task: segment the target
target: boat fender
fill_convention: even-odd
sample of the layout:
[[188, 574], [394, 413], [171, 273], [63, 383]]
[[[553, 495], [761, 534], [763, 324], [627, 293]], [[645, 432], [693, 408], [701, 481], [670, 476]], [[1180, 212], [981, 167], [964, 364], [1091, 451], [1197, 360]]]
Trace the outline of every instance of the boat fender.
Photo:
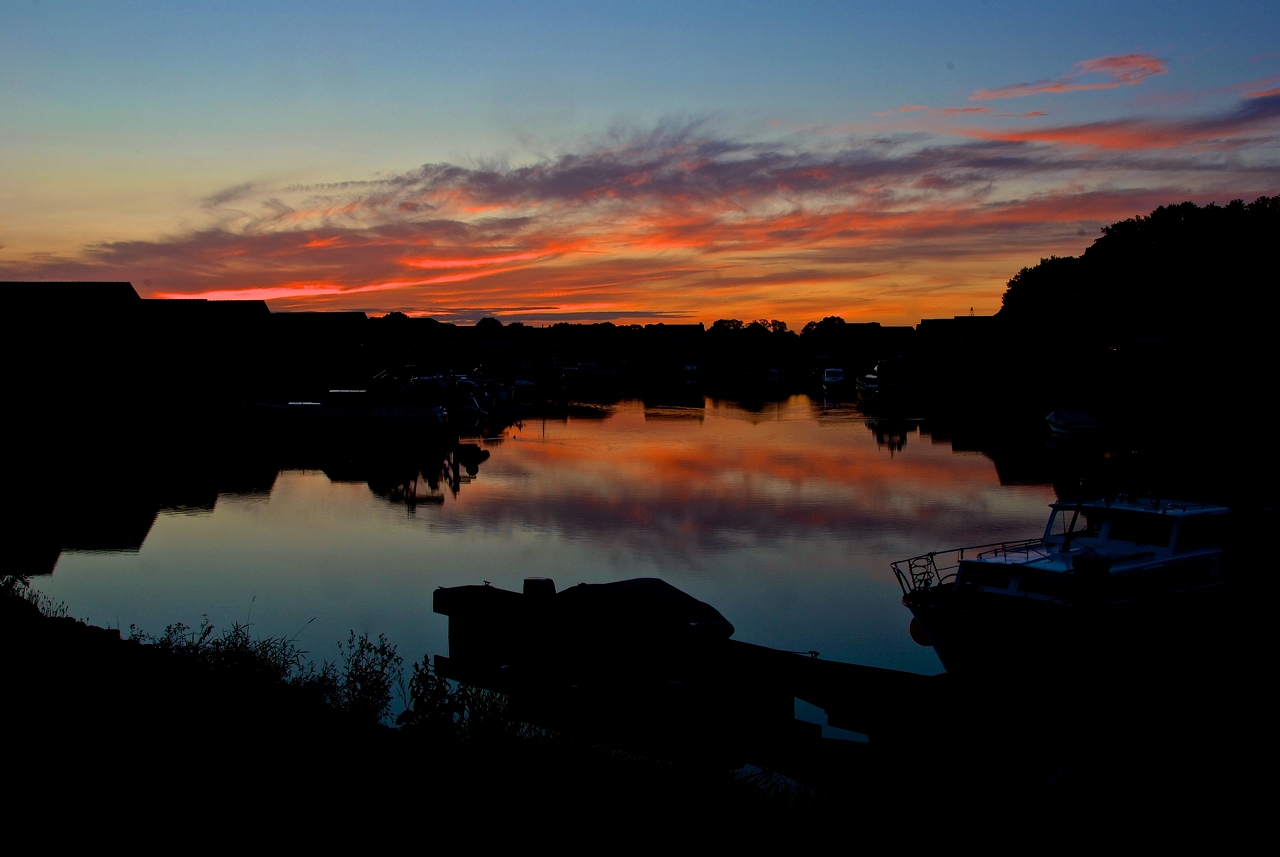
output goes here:
[[931, 648], [933, 644], [926, 631], [923, 625], [917, 618], [913, 616], [909, 625], [909, 633], [913, 641], [922, 646]]

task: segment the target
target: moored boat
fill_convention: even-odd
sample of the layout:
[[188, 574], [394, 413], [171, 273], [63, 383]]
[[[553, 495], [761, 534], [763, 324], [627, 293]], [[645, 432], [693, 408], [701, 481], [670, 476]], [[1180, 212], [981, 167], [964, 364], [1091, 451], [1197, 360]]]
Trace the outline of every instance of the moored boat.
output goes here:
[[1098, 432], [1101, 426], [1099, 421], [1079, 411], [1063, 410], [1055, 410], [1046, 416], [1046, 422], [1054, 435], [1059, 437], [1088, 435]]
[[1225, 507], [1120, 496], [1113, 499], [1054, 503], [1046, 529], [1039, 538], [930, 552], [891, 564], [914, 618], [913, 637], [931, 642], [948, 672], [974, 674], [1119, 665], [1195, 646], [1214, 637], [1225, 601], [1227, 580], [1223, 543], [1229, 512]]
[[837, 367], [829, 367], [824, 370], [822, 378], [822, 385], [825, 393], [830, 394], [844, 391], [846, 384], [846, 377], [843, 368]]

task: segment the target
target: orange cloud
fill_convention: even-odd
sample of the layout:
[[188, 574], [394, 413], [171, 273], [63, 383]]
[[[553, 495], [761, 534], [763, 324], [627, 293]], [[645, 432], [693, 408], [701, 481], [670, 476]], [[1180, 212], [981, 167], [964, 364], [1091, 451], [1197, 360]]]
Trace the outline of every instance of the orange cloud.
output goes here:
[[[1280, 135], [1280, 99], [1260, 93], [1229, 113], [1172, 120], [1143, 118], [1042, 128], [943, 128], [897, 136], [883, 133], [836, 144], [815, 132], [805, 145], [764, 143], [718, 134], [700, 124], [670, 125], [516, 167], [432, 165], [379, 180], [299, 187], [240, 186], [215, 196], [207, 203], [217, 220], [207, 228], [153, 240], [95, 244], [67, 257], [8, 257], [0, 266], [0, 279], [129, 279], [149, 296], [269, 300], [273, 309], [397, 310], [467, 323], [490, 314], [511, 320], [712, 320], [723, 316], [781, 318], [796, 326], [828, 314], [910, 324], [925, 316], [994, 311], [1008, 276], [1044, 255], [1083, 251], [1101, 225], [1186, 198], [1204, 202], [1280, 192], [1280, 175], [1266, 158]], [[1252, 151], [1256, 166], [1245, 171], [1208, 152], [1226, 147]]]
[[153, 297], [168, 299], [197, 298], [209, 300], [272, 300], [284, 298], [306, 298], [322, 296], [351, 295], [413, 287], [465, 282], [489, 275], [494, 272], [473, 273], [450, 275], [418, 280], [404, 280], [345, 287], [337, 284], [313, 283], [292, 283], [283, 285], [237, 289], [214, 289], [190, 292], [158, 292]]
[[539, 258], [540, 254], [535, 252], [471, 259], [419, 259], [405, 260], [404, 264], [416, 267], [434, 269], [440, 269], [470, 267], [479, 267], [502, 264], [514, 261], [527, 261]]
[[[1031, 83], [1020, 83], [997, 88], [976, 91], [969, 96], [969, 100], [976, 101], [994, 100], [1051, 93], [1110, 89], [1138, 84], [1150, 77], [1168, 73], [1167, 61], [1148, 54], [1134, 53], [1122, 55], [1114, 55], [1082, 61], [1075, 64], [1072, 72], [1055, 80], [1043, 80]], [[1098, 82], [1081, 82], [1076, 80], [1084, 75], [1102, 75], [1108, 79]]]

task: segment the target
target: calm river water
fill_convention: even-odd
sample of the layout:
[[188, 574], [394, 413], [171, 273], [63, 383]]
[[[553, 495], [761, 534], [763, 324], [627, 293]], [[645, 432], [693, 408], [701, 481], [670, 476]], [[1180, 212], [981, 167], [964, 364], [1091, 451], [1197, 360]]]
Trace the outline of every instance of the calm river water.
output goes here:
[[910, 427], [892, 438], [878, 437], [859, 412], [796, 397], [758, 412], [708, 400], [705, 409], [646, 409], [641, 402], [623, 402], [592, 418], [526, 422], [483, 444], [491, 454], [472, 480], [414, 507], [375, 494], [367, 484], [333, 481], [321, 471], [280, 471], [268, 493], [220, 496], [211, 510], [160, 513], [137, 552], [63, 552], [52, 576], [36, 578], [36, 585], [92, 623], [158, 632], [174, 620], [196, 625], [204, 614], [219, 627], [248, 618], [257, 634], [294, 634], [313, 657], [334, 659], [349, 630], [388, 635], [408, 661], [447, 651], [447, 620], [430, 610], [434, 588], [485, 581], [518, 590], [525, 576], [549, 576], [558, 586], [656, 576], [718, 608], [735, 626], [737, 639], [790, 650], [818, 650], [823, 657], [928, 673], [942, 671], [932, 650], [914, 645], [889, 561], [927, 550], [1037, 535], [1054, 495], [1051, 486], [1001, 486], [993, 462], [979, 453], [957, 452]]

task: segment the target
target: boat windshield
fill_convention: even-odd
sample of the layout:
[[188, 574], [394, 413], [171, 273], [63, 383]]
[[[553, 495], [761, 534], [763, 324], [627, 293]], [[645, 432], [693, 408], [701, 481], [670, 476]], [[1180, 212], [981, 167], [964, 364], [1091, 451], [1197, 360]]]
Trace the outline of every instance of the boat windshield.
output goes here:
[[1098, 536], [1103, 517], [1097, 510], [1066, 508], [1055, 509], [1054, 515], [1050, 522], [1049, 531], [1050, 536], [1064, 537], [1070, 534], [1072, 538], [1081, 537], [1094, 537]]
[[1128, 542], [1142, 546], [1168, 547], [1172, 535], [1174, 520], [1166, 516], [1161, 515], [1126, 512], [1116, 512], [1107, 536], [1109, 540]]
[[1198, 519], [1193, 518], [1182, 523], [1179, 529], [1175, 549], [1175, 553], [1181, 553], [1220, 548], [1225, 520], [1223, 516], [1217, 515]]

